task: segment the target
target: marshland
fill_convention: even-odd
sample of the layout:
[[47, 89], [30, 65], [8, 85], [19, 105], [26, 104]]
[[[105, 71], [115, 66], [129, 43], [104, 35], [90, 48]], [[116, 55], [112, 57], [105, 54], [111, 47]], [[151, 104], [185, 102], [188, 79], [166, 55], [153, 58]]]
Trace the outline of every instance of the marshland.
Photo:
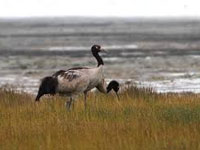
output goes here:
[[[186, 19], [181, 18], [172, 19], [168, 18], [164, 19], [157, 18], [153, 19], [135, 18], [42, 18], [23, 18], [21, 19], [4, 19], [0, 20], [0, 132], [0, 149], [4, 150], [20, 149], [24, 150], [57, 149], [147, 149], [191, 149], [200, 149], [200, 100], [200, 69], [200, 57], [199, 45], [200, 21], [194, 18]], [[104, 94], [95, 91], [88, 93], [88, 108], [84, 110], [84, 97], [81, 93], [76, 99], [74, 107], [70, 112], [66, 110], [65, 103], [67, 98], [59, 95], [52, 96], [48, 95], [44, 96], [38, 104], [35, 100], [41, 78], [52, 74], [61, 69], [65, 70], [72, 67], [85, 66], [96, 66], [96, 60], [92, 57], [90, 49], [92, 44], [99, 44], [109, 52], [101, 55], [105, 64], [104, 71], [106, 82], [114, 79], [120, 82], [121, 90], [119, 94], [119, 101], [114, 93]]]
[[72, 67], [83, 66], [96, 66], [96, 60], [92, 57], [90, 49], [93, 44], [99, 44], [109, 52], [102, 55], [105, 65], [105, 79], [118, 79], [123, 83], [130, 80], [139, 86], [152, 88], [158, 92], [192, 92], [199, 93], [200, 89], [200, 73], [199, 69], [200, 63], [199, 39], [200, 31], [200, 23], [199, 19], [191, 18], [156, 18], [150, 19], [146, 18], [95, 18], [62, 17], [58, 18], [32, 18], [10, 19], [0, 19], [0, 86], [15, 85], [20, 91], [22, 90], [31, 93], [37, 93], [37, 89], [41, 78], [54, 73], [59, 70], [65, 70]]

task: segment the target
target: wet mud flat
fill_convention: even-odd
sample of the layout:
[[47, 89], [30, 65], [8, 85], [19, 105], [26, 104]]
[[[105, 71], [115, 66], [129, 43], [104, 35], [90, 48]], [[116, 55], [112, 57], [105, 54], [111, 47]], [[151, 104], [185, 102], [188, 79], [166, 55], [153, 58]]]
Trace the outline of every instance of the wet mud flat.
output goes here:
[[101, 54], [105, 63], [105, 79], [117, 79], [122, 83], [132, 83], [138, 86], [150, 87], [159, 92], [192, 92], [199, 93], [200, 91], [200, 35], [200, 21], [194, 18], [186, 19], [147, 19], [129, 18], [123, 19], [109, 18], [103, 18], [99, 19], [93, 18], [50, 18], [38, 19], [23, 19], [17, 20], [9, 19], [0, 21], [0, 86], [12, 85], [23, 91], [31, 93], [35, 93], [42, 77], [53, 74], [57, 70], [80, 66], [87, 66], [96, 67], [96, 61], [92, 56], [90, 50], [91, 45], [96, 44], [102, 45], [109, 52], [106, 54]]

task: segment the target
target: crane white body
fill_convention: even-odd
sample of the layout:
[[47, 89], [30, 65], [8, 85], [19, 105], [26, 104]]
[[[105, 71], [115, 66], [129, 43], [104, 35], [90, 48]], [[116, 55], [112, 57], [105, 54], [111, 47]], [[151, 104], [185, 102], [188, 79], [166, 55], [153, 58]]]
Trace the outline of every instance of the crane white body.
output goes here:
[[[101, 64], [101, 66], [93, 68], [88, 68], [78, 69], [72, 70], [74, 69], [70, 69], [57, 75], [58, 85], [56, 89], [56, 93], [62, 94], [72, 97], [77, 95], [80, 93], [87, 92], [96, 87], [98, 88], [103, 87], [104, 87], [105, 82], [104, 79], [103, 71], [103, 67]], [[105, 92], [107, 91], [105, 90], [104, 90]]]

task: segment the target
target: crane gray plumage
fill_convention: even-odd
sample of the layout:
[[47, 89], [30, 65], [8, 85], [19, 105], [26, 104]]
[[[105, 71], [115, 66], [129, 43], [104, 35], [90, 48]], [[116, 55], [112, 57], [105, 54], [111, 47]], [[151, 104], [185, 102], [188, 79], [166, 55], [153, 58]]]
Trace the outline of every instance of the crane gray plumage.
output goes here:
[[97, 63], [97, 67], [92, 68], [86, 67], [79, 67], [73, 68], [66, 70], [67, 71], [63, 70], [58, 71], [51, 76], [50, 76], [43, 78], [41, 84], [39, 88], [38, 94], [35, 101], [39, 101], [40, 97], [44, 95], [45, 94], [51, 94], [53, 95], [57, 93], [70, 97], [70, 101], [67, 102], [67, 107], [70, 108], [73, 98], [77, 95], [81, 93], [84, 93], [85, 101], [84, 100], [85, 107], [86, 109], [87, 92], [96, 87], [99, 91], [103, 93], [107, 93], [111, 91], [112, 89], [117, 93], [119, 89], [119, 83], [116, 81], [111, 81], [107, 87], [106, 88], [106, 83], [104, 79], [103, 67], [104, 63], [102, 59], [99, 55], [98, 53], [104, 51], [99, 45], [93, 45], [91, 49], [93, 55], [96, 59], [98, 64]]

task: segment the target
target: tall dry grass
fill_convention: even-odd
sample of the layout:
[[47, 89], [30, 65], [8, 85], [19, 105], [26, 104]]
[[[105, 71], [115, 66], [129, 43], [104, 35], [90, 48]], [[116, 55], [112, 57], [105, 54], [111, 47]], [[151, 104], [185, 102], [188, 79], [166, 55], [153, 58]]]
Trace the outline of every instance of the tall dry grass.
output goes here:
[[120, 101], [113, 95], [104, 95], [97, 93], [90, 93], [88, 97], [88, 107], [86, 111], [84, 110], [83, 97], [79, 97], [75, 104], [75, 108], [71, 111], [67, 111], [65, 107], [65, 98], [57, 96], [55, 97], [43, 97], [40, 103], [35, 103], [33, 96], [25, 94], [17, 94], [12, 91], [0, 90], [0, 150], [42, 150], [83, 149], [110, 149], [116, 150], [120, 149], [149, 150], [156, 150], [167, 149], [172, 150], [179, 149], [200, 149], [200, 95], [191, 94], [187, 93], [183, 94], [157, 94], [148, 89], [138, 89], [133, 87], [128, 89], [120, 95]]

